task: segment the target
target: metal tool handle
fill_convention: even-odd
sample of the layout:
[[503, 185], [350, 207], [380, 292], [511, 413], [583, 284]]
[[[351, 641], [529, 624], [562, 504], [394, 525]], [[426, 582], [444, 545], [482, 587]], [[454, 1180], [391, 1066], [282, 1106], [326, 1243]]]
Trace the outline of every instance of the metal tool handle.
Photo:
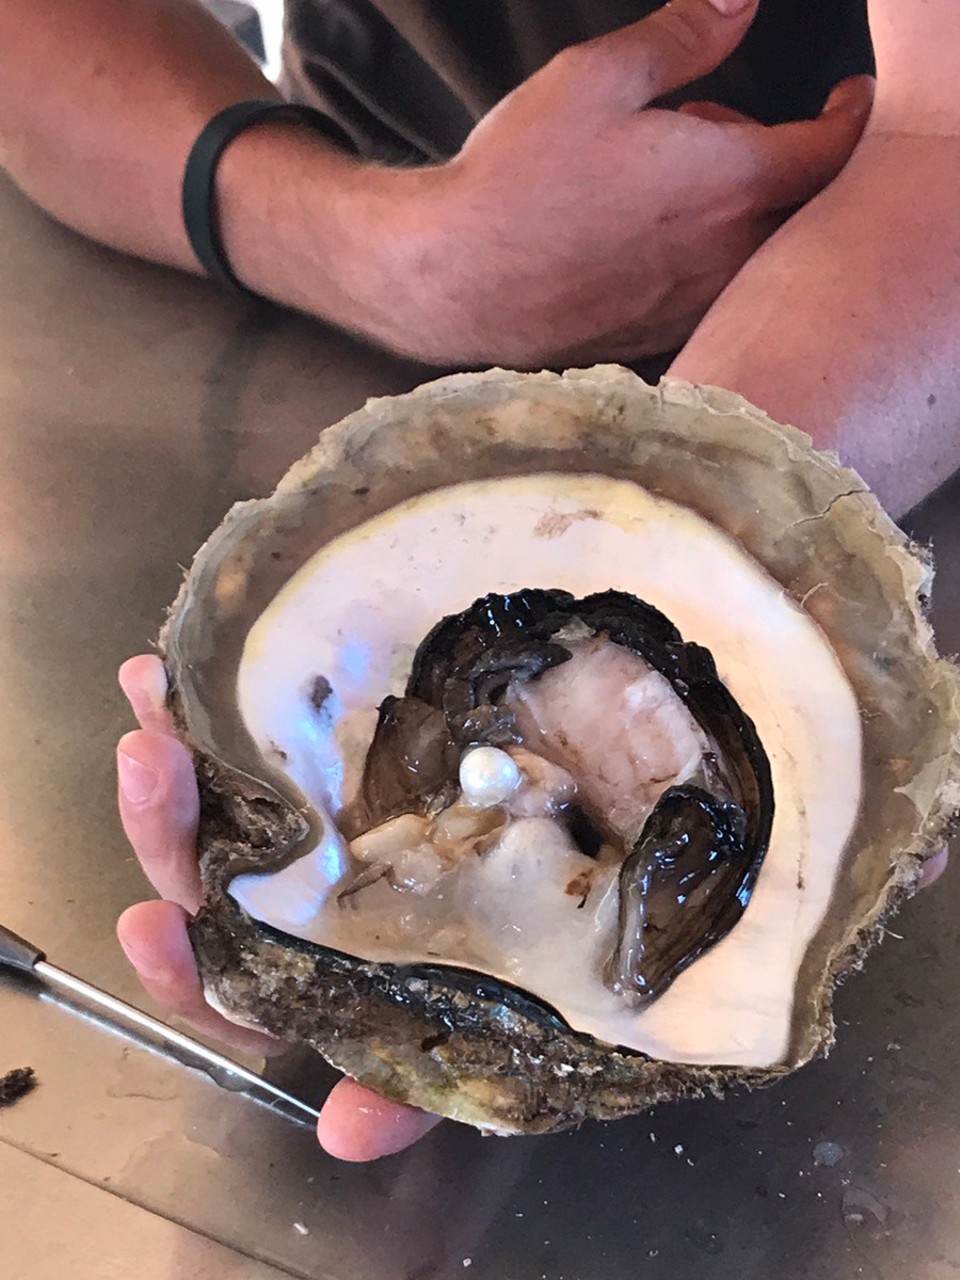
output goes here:
[[0, 926], [0, 964], [27, 972], [32, 971], [38, 963], [47, 959], [44, 952], [7, 928]]
[[256, 1073], [212, 1050], [202, 1043], [73, 975], [47, 963], [46, 953], [0, 924], [0, 968], [7, 967], [33, 973], [45, 983], [65, 992], [108, 1017], [110, 1025], [122, 1032], [145, 1034], [154, 1045], [168, 1051], [187, 1066], [203, 1069], [220, 1086], [227, 1089], [242, 1089], [259, 1102], [269, 1105], [282, 1104], [287, 1114], [303, 1123], [315, 1123], [320, 1113], [307, 1103], [279, 1088]]

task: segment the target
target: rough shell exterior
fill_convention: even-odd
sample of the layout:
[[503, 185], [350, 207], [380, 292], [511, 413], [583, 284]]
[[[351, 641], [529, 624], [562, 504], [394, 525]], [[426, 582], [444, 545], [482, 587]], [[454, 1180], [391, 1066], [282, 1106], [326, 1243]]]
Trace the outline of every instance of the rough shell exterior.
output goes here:
[[[290, 470], [271, 499], [236, 506], [198, 556], [162, 633], [173, 708], [197, 761], [202, 793], [201, 862], [206, 901], [191, 930], [206, 989], [234, 1017], [315, 1047], [336, 1066], [386, 1095], [495, 1131], [534, 1133], [636, 1112], [659, 1100], [769, 1081], [827, 1050], [832, 1042], [831, 995], [837, 979], [858, 966], [900, 900], [915, 888], [923, 856], [937, 848], [960, 797], [960, 685], [954, 666], [937, 658], [923, 613], [933, 573], [928, 557], [908, 542], [856, 476], [794, 429], [778, 425], [733, 393], [667, 380], [652, 389], [626, 370], [610, 366], [558, 375], [497, 372], [443, 378], [403, 397], [376, 400], [325, 433], [314, 451]], [[827, 920], [810, 948], [798, 979], [790, 1054], [779, 1068], [765, 1072], [680, 1066], [617, 1051], [572, 1032], [520, 993], [460, 971], [374, 965], [293, 939], [246, 919], [224, 891], [235, 873], [278, 866], [303, 823], [281, 797], [220, 759], [201, 728], [187, 674], [192, 649], [215, 611], [242, 619], [328, 538], [419, 492], [460, 480], [547, 470], [591, 471], [619, 476], [696, 510], [735, 537], [810, 614], [828, 635], [857, 695], [863, 712], [865, 792], [861, 815]], [[311, 543], [293, 553], [294, 534]]]

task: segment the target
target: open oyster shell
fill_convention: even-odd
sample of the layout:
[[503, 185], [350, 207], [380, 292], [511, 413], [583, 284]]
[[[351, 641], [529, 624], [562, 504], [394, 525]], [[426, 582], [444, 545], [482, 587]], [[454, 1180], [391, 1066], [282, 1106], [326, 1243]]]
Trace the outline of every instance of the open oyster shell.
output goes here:
[[[932, 576], [930, 561], [889, 520], [855, 474], [729, 392], [667, 380], [654, 389], [613, 365], [559, 375], [498, 372], [444, 378], [405, 396], [375, 401], [329, 430], [268, 499], [237, 505], [198, 554], [161, 637], [176, 718], [197, 762], [202, 794], [201, 865], [206, 898], [191, 933], [209, 999], [233, 1018], [315, 1046], [335, 1065], [386, 1095], [498, 1132], [543, 1132], [594, 1117], [624, 1116], [663, 1098], [773, 1080], [827, 1049], [832, 1041], [831, 995], [836, 979], [858, 965], [960, 805], [960, 686], [954, 666], [937, 658], [923, 611]], [[321, 898], [334, 902], [349, 870], [339, 830], [356, 798], [381, 699], [403, 692], [416, 646], [436, 623], [488, 593], [535, 589], [629, 592], [664, 612], [689, 640], [706, 646], [770, 755], [776, 813], [756, 890], [740, 922], [648, 1008], [636, 1009], [601, 986], [579, 989], [575, 963], [551, 981], [549, 920], [537, 945], [538, 965], [494, 971], [419, 947], [378, 949], [377, 936], [324, 926]], [[519, 932], [536, 884], [526, 881], [512, 905]], [[279, 908], [260, 889], [277, 885]]]

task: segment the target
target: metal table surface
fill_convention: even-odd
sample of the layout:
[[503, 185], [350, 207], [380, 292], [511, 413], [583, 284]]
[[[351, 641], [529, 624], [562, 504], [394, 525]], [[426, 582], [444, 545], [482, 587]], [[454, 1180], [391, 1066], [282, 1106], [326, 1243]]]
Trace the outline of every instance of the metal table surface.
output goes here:
[[[0, 1071], [30, 1063], [40, 1087], [0, 1115], [0, 1280], [45, 1280], [49, 1277], [302, 1277], [331, 1280], [619, 1280], [623, 1277], [761, 1280], [954, 1280], [960, 1271], [959, 875], [954, 867], [937, 889], [911, 904], [880, 954], [838, 994], [839, 1044], [831, 1057], [769, 1091], [665, 1107], [635, 1119], [544, 1139], [484, 1140], [472, 1130], [445, 1124], [411, 1151], [367, 1167], [340, 1165], [320, 1152], [311, 1132], [58, 1004], [29, 982], [0, 978]], [[323, 428], [373, 394], [402, 391], [424, 379], [425, 371], [378, 354], [306, 320], [229, 299], [202, 283], [113, 255], [54, 225], [0, 181], [0, 920], [46, 947], [52, 960], [147, 1008], [114, 940], [115, 916], [145, 890], [114, 813], [114, 739], [131, 723], [113, 679], [117, 663], [149, 643], [196, 547], [235, 499], [266, 492]], [[960, 487], [954, 482], [914, 517], [913, 529], [933, 541], [941, 563], [934, 618], [944, 649], [960, 649]], [[332, 1078], [325, 1068], [293, 1061], [287, 1068], [300, 1086], [321, 1094]]]

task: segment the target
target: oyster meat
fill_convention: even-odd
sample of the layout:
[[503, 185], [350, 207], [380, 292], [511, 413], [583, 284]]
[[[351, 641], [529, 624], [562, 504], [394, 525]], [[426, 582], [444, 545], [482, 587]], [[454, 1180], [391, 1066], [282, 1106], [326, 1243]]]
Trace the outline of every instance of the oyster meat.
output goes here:
[[629, 1114], [661, 1098], [776, 1078], [830, 1047], [832, 985], [862, 958], [958, 805], [958, 682], [955, 667], [937, 658], [922, 610], [932, 572], [852, 473], [729, 393], [668, 381], [655, 388], [612, 366], [558, 375], [463, 374], [369, 406], [329, 431], [268, 500], [238, 505], [197, 557], [162, 636], [174, 712], [196, 758], [203, 797], [201, 863], [206, 899], [191, 931], [209, 999], [234, 1018], [316, 1046], [334, 1064], [387, 1095], [499, 1132], [543, 1132], [585, 1119]]

